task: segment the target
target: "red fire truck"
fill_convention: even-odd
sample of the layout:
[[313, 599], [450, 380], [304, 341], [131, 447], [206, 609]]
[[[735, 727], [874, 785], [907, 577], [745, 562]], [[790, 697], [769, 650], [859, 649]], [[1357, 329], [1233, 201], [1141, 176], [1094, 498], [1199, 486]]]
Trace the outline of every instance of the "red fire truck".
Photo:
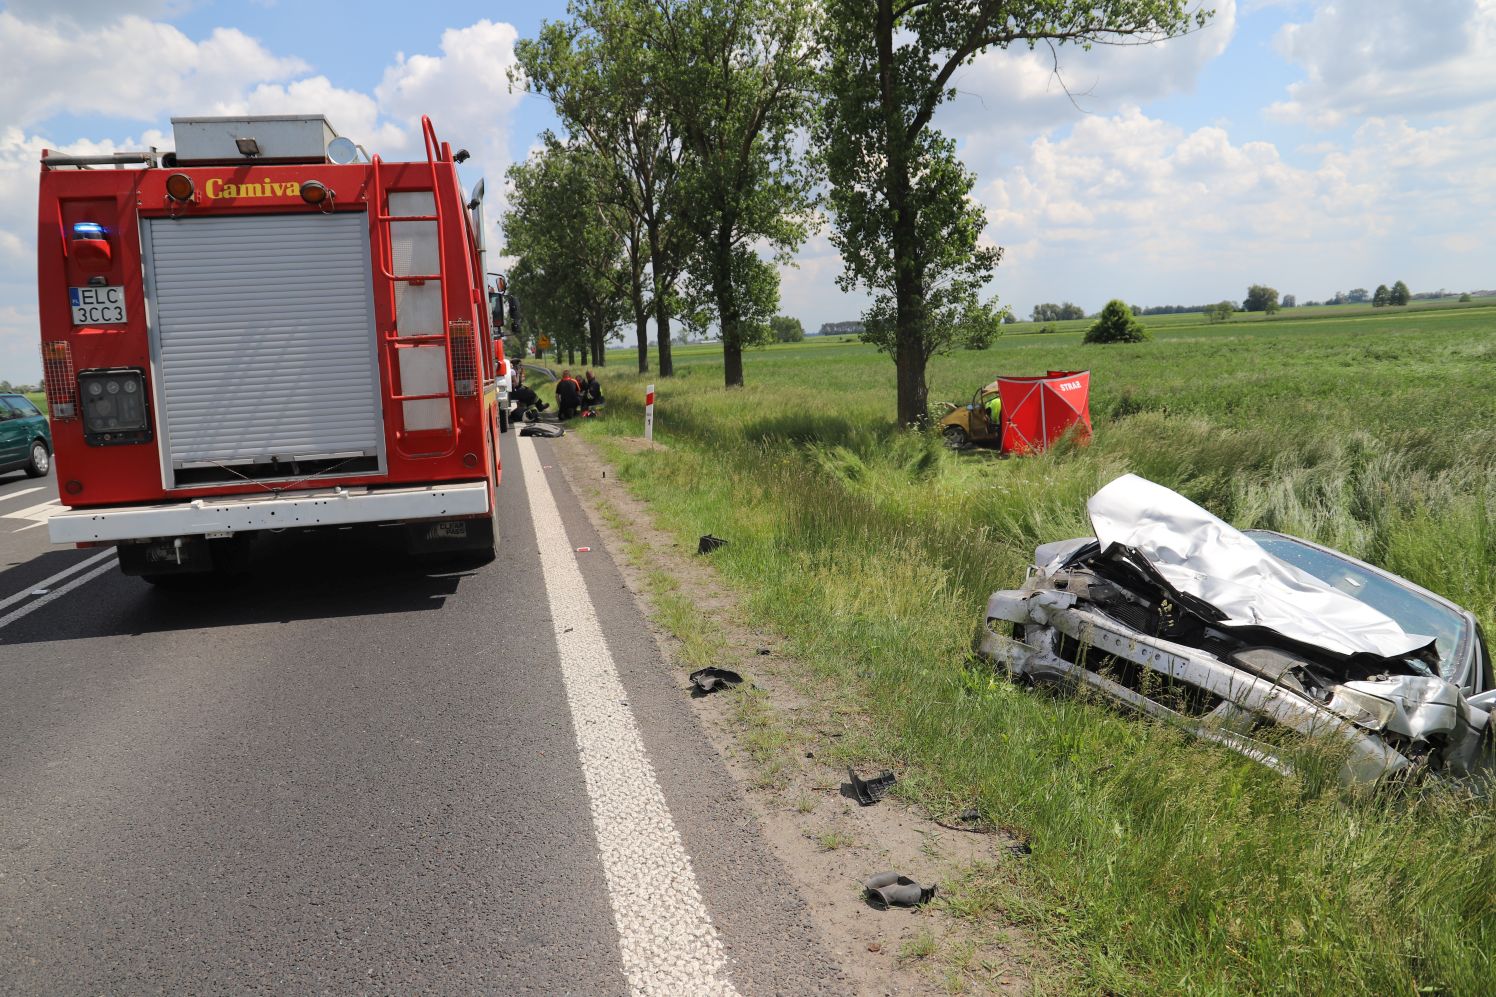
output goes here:
[[123, 572], [160, 582], [185, 574], [237, 569], [261, 532], [383, 524], [400, 526], [417, 552], [464, 552], [491, 559], [497, 540], [494, 493], [501, 476], [496, 434], [508, 428], [497, 373], [506, 366], [486, 290], [481, 180], [469, 198], [455, 168], [468, 154], [439, 141], [429, 120], [422, 118], [425, 161], [386, 163], [335, 132], [322, 117], [173, 118], [176, 150], [81, 157], [42, 153], [38, 241], [42, 352], [62, 510], [49, 521], [52, 542], [116, 547]]

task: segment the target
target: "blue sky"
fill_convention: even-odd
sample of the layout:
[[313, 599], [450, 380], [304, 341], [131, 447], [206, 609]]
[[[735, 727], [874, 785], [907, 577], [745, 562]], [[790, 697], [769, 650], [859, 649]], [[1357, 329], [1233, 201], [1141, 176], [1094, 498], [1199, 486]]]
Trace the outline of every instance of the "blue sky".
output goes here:
[[[1305, 300], [1403, 278], [1416, 290], [1496, 288], [1492, 228], [1496, 187], [1496, 0], [1364, 0], [1357, 4], [1284, 0], [1221, 0], [1207, 30], [1163, 45], [1062, 52], [1062, 73], [1080, 108], [1066, 98], [1045, 58], [1023, 51], [988, 54], [956, 79], [961, 95], [937, 116], [977, 175], [975, 195], [988, 211], [988, 238], [1007, 252], [990, 290], [1022, 316], [1040, 301], [1072, 300], [1092, 310], [1116, 295], [1138, 304], [1193, 303], [1243, 297], [1247, 283], [1265, 282]], [[170, 144], [172, 114], [324, 112], [340, 130], [390, 159], [411, 151], [419, 114], [430, 113], [444, 137], [473, 151], [468, 180], [484, 175], [501, 200], [503, 170], [527, 154], [540, 130], [555, 124], [544, 101], [508, 89], [513, 42], [565, 10], [556, 0], [516, 4], [432, 2], [413, 18], [410, 5], [370, 2], [357, 9], [324, 0], [15, 0], [0, 4], [0, 98], [0, 378], [26, 382], [37, 377], [34, 243], [36, 163], [41, 147], [98, 150]], [[808, 325], [857, 317], [866, 299], [834, 287], [841, 263], [824, 232], [810, 239], [782, 278], [783, 310]]]

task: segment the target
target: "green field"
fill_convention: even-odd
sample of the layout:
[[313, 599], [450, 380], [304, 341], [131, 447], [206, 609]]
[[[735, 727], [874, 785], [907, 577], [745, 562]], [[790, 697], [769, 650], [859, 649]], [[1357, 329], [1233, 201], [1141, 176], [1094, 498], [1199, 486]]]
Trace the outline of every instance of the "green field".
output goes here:
[[949, 894], [949, 910], [977, 924], [1026, 922], [1076, 970], [1045, 988], [1126, 993], [1480, 993], [1496, 982], [1496, 804], [1455, 791], [1350, 798], [1317, 768], [1283, 779], [1226, 753], [1087, 702], [1047, 698], [998, 682], [968, 649], [988, 593], [1020, 582], [1036, 543], [1090, 533], [1083, 503], [1101, 484], [1128, 470], [1175, 488], [1238, 525], [1271, 527], [1326, 543], [1396, 571], [1469, 607], [1496, 634], [1496, 305], [1485, 303], [1404, 309], [1314, 309], [1209, 326], [1193, 315], [1146, 319], [1156, 339], [1140, 346], [1082, 346], [1079, 327], [1051, 335], [1007, 335], [990, 350], [936, 358], [931, 367], [932, 399], [964, 400], [992, 375], [1085, 367], [1093, 372], [1094, 443], [1023, 460], [946, 452], [935, 439], [894, 430], [893, 364], [864, 344], [821, 340], [749, 353], [746, 389], [724, 391], [716, 346], [678, 349], [678, 377], [658, 381], [657, 435], [669, 448], [644, 453], [610, 443], [609, 436], [638, 436], [643, 379], [629, 374], [630, 356], [614, 352], [603, 374], [609, 412], [584, 430], [599, 440], [663, 525], [687, 543], [709, 531], [732, 540], [713, 560], [758, 619], [779, 630], [836, 702], [867, 705], [878, 734], [862, 751], [899, 767], [906, 796], [939, 816], [976, 801], [1000, 823], [1032, 839], [1033, 854], [1015, 874], [1012, 863], [982, 869]]

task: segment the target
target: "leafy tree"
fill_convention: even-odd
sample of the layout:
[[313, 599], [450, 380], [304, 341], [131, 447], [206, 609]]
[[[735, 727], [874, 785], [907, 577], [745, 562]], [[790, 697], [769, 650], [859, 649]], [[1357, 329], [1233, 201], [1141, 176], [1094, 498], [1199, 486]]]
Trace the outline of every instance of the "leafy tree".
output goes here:
[[564, 142], [546, 132], [541, 149], [508, 170], [513, 192], [504, 218], [505, 254], [519, 258], [516, 266], [525, 287], [515, 289], [516, 298], [523, 301], [525, 327], [534, 333], [547, 335], [562, 349], [582, 352], [584, 363], [590, 353], [595, 364], [605, 364], [604, 345], [624, 316], [624, 253], [618, 227], [600, 193], [606, 190], [606, 172], [594, 150], [577, 142]]
[[1354, 304], [1366, 303], [1370, 298], [1369, 292], [1364, 288], [1355, 288], [1350, 291], [1347, 297], [1348, 302]]
[[1407, 305], [1411, 299], [1411, 294], [1407, 285], [1402, 281], [1398, 279], [1393, 286], [1389, 294], [1389, 304], [1396, 306], [1400, 306]]
[[1211, 323], [1228, 321], [1231, 319], [1236, 310], [1235, 304], [1228, 300], [1223, 300], [1215, 305], [1207, 307], [1205, 314]]
[[1384, 307], [1389, 304], [1391, 295], [1388, 287], [1384, 284], [1379, 284], [1372, 297], [1372, 303], [1373, 307]]
[[815, 81], [813, 34], [816, 4], [811, 0], [655, 0], [649, 6], [651, 25], [647, 42], [652, 102], [660, 108], [683, 147], [675, 191], [681, 220], [691, 236], [685, 269], [696, 290], [708, 294], [721, 332], [726, 385], [743, 385], [742, 348], [766, 332], [778, 302], [778, 272], [757, 253], [765, 245], [782, 261], [803, 242], [812, 219], [812, 179], [797, 160], [796, 145], [810, 111]]
[[770, 330], [773, 340], [780, 343], [799, 342], [803, 341], [805, 336], [803, 325], [799, 319], [785, 316], [775, 316], [769, 321]]
[[1087, 343], [1134, 343], [1146, 341], [1149, 337], [1143, 326], [1137, 322], [1129, 306], [1120, 299], [1112, 299], [1101, 311], [1096, 322], [1090, 327], [1083, 340]]
[[1471, 295], [1467, 292], [1461, 294], [1458, 300], [1462, 303], [1468, 303], [1473, 300]]
[[1015, 324], [1019, 322], [1018, 317], [1010, 309], [1006, 309], [1003, 316], [1003, 324]]
[[[928, 301], [929, 322], [924, 341], [932, 356], [947, 353], [958, 346], [968, 349], [986, 349], [1001, 333], [1002, 309], [995, 298], [984, 303], [972, 296], [936, 294]], [[897, 325], [891, 299], [885, 297], [875, 300], [874, 306], [868, 310], [861, 339], [878, 347], [881, 352], [892, 353], [896, 350]]]
[[[669, 118], [657, 106], [657, 92], [648, 82], [657, 75], [650, 39], [662, 29], [661, 15], [652, 5], [624, 0], [577, 0], [570, 7], [571, 20], [543, 23], [537, 38], [522, 40], [516, 46], [518, 61], [512, 80], [549, 97], [569, 132], [595, 148], [606, 159], [613, 200], [624, 209], [623, 231], [628, 257], [628, 292], [638, 340], [639, 371], [648, 370], [647, 321], [653, 316], [657, 333], [659, 374], [672, 375], [671, 324], [686, 253], [686, 238], [674, 200], [683, 148]], [[651, 279], [643, 279], [646, 262]]]
[[1250, 312], [1264, 312], [1268, 314], [1275, 314], [1279, 308], [1279, 295], [1276, 289], [1263, 285], [1251, 285], [1243, 305], [1243, 310]]
[[1332, 305], [1342, 305], [1348, 303], [1349, 299], [1345, 292], [1337, 291], [1333, 297], [1329, 299], [1326, 303]]
[[1002, 333], [1002, 323], [1009, 313], [1006, 308], [999, 307], [995, 298], [985, 304], [973, 301], [968, 302], [958, 320], [953, 335], [963, 348], [969, 350], [987, 350]]
[[1293, 308], [1297, 306], [1296, 297], [1294, 294], [1285, 294], [1282, 299], [1282, 307], [1286, 309], [1289, 308]]
[[870, 288], [875, 301], [868, 315], [892, 329], [875, 340], [892, 355], [897, 369], [897, 411], [900, 424], [924, 424], [928, 417], [927, 363], [940, 350], [944, 317], [973, 303], [1000, 261], [1001, 250], [983, 240], [984, 212], [970, 196], [975, 177], [959, 160], [954, 141], [930, 126], [937, 108], [954, 94], [953, 78], [960, 68], [988, 49], [1022, 45], [1091, 44], [1123, 39], [1151, 42], [1179, 34], [1209, 18], [1209, 12], [1188, 10], [1180, 0], [883, 0], [824, 0], [821, 24], [825, 94], [814, 138], [831, 185], [829, 199], [835, 222], [833, 241], [844, 258], [841, 286]]
[[1045, 303], [1035, 306], [1032, 312], [1034, 322], [1044, 322], [1083, 319], [1085, 315], [1084, 308], [1068, 301], [1063, 304]]

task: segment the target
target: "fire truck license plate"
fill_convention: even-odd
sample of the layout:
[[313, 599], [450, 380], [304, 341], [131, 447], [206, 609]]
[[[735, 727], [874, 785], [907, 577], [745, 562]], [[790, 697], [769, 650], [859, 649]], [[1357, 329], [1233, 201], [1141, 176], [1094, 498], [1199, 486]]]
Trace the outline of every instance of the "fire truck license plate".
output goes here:
[[127, 319], [123, 285], [104, 285], [104, 286], [69, 287], [73, 321], [74, 325], [92, 325], [125, 324]]

